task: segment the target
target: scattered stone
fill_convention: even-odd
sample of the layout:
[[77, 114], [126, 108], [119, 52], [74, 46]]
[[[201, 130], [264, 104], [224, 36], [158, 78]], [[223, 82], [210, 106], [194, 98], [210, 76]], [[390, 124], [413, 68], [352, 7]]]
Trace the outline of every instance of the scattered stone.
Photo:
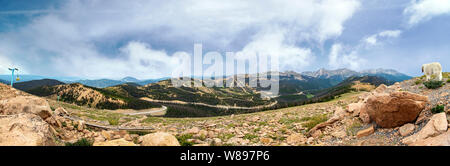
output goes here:
[[110, 140], [112, 139], [111, 133], [107, 131], [103, 130], [101, 133], [101, 134], [105, 139]]
[[398, 130], [401, 136], [406, 136], [413, 132], [415, 129], [415, 125], [411, 123], [407, 123], [409, 124], [406, 124], [399, 128]]
[[58, 107], [54, 112], [55, 114], [59, 116], [64, 116], [62, 117], [67, 116], [70, 114], [62, 107]]
[[331, 133], [332, 136], [338, 138], [343, 138], [347, 136], [347, 134], [344, 130], [341, 130]]
[[306, 142], [306, 143], [310, 145], [313, 144], [314, 144], [314, 138], [313, 137], [309, 137]]
[[79, 122], [78, 120], [77, 129], [79, 131], [83, 131], [85, 122], [80, 120]]
[[370, 126], [369, 128], [361, 130], [357, 132], [357, 138], [359, 138], [363, 137], [368, 136], [374, 133], [375, 130], [373, 126]]
[[297, 133], [295, 134], [293, 134], [288, 137], [287, 138], [286, 140], [288, 144], [292, 145], [296, 145], [303, 144], [306, 142], [306, 138], [303, 134]]
[[213, 138], [212, 144], [216, 146], [222, 145], [222, 140], [218, 138]]
[[266, 145], [271, 143], [273, 140], [274, 139], [268, 138], [260, 138], [260, 142]]
[[125, 140], [128, 141], [133, 141], [133, 138], [128, 134], [127, 133], [124, 137]]
[[168, 133], [161, 132], [157, 132], [157, 133], [148, 134], [144, 136], [141, 137], [142, 139], [141, 145], [144, 146], [180, 146], [179, 142], [178, 142], [177, 138], [172, 135]]
[[201, 130], [197, 127], [193, 127], [185, 132], [188, 134], [196, 134]]

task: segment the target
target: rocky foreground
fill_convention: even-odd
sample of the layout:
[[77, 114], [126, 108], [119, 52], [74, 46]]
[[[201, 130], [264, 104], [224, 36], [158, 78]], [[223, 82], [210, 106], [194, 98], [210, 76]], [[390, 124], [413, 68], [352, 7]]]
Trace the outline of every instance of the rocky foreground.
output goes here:
[[[84, 139], [96, 146], [176, 146], [180, 145], [209, 146], [215, 145], [220, 146], [237, 145], [252, 146], [286, 146], [319, 145], [323, 146], [352, 145], [450, 145], [449, 116], [449, 98], [450, 88], [448, 83], [439, 89], [431, 90], [417, 83], [417, 78], [388, 86], [382, 85], [370, 92], [358, 92], [346, 94], [339, 98], [332, 101], [257, 113], [207, 118], [169, 118], [145, 116], [131, 116], [104, 110], [90, 109], [62, 103], [33, 96], [0, 84], [0, 145], [69, 145], [79, 142]], [[444, 105], [444, 112], [432, 114], [431, 109], [439, 105]]]

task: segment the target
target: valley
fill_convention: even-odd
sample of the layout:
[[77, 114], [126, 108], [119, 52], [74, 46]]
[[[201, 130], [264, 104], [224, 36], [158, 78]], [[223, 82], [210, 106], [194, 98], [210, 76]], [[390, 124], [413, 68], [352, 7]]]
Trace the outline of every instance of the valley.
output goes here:
[[[304, 72], [303, 74], [292, 72], [283, 72], [279, 73], [279, 77], [280, 95], [273, 98], [261, 98], [259, 91], [264, 89], [258, 87], [254, 88], [250, 87], [245, 83], [238, 82], [237, 77], [242, 77], [244, 81], [248, 82], [249, 78], [255, 75], [243, 75], [235, 77], [226, 77], [222, 81], [233, 80], [236, 85], [245, 85], [242, 87], [238, 86], [230, 87], [174, 87], [171, 83], [171, 78], [142, 86], [132, 81], [140, 81], [130, 77], [119, 80], [128, 83], [101, 88], [93, 87], [77, 83], [66, 84], [56, 80], [47, 79], [16, 83], [15, 87], [22, 90], [35, 95], [74, 104], [93, 108], [114, 110], [119, 109], [127, 109], [142, 110], [154, 108], [160, 108], [164, 105], [168, 108], [164, 116], [171, 117], [202, 117], [217, 116], [255, 112], [273, 109], [297, 106], [311, 103], [327, 101], [333, 99], [341, 94], [354, 90], [356, 86], [364, 86], [364, 84], [377, 86], [381, 84], [391, 85], [393, 81], [379, 76], [360, 76], [360, 73], [346, 69], [330, 70], [321, 70], [314, 72]], [[357, 87], [357, 91], [366, 91], [370, 90], [370, 86], [366, 88]], [[378, 75], [382, 74], [388, 75], [381, 71]], [[390, 75], [394, 77], [402, 74]], [[201, 80], [192, 79], [196, 82]]]

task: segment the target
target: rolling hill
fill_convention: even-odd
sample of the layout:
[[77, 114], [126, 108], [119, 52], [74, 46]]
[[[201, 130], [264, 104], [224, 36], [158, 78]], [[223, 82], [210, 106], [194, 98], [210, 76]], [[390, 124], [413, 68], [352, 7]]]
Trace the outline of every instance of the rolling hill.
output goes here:
[[0, 83], [7, 84], [9, 84], [9, 81], [4, 80], [0, 79]]
[[275, 98], [279, 103], [279, 107], [284, 107], [300, 105], [311, 103], [327, 101], [334, 99], [336, 96], [353, 91], [369, 91], [382, 84], [389, 85], [393, 84], [393, 82], [386, 79], [382, 77], [376, 76], [351, 76], [337, 85], [331, 87], [318, 90], [312, 93], [306, 94], [286, 95], [282, 95], [276, 98]]
[[57, 80], [49, 79], [43, 79], [41, 80], [35, 80], [23, 82], [19, 82], [14, 84], [14, 88], [24, 91], [26, 91], [37, 88], [45, 86], [53, 86], [66, 84]]
[[77, 83], [69, 84], [51, 86], [44, 86], [25, 91], [38, 96], [44, 97], [48, 97], [56, 100], [58, 95], [60, 97], [60, 101], [76, 104], [81, 106], [85, 106], [102, 109], [109, 109], [113, 110], [118, 109], [137, 109], [135, 110], [159, 107], [159, 104], [153, 104], [149, 102], [141, 100], [131, 97], [125, 96], [106, 90], [87, 86]]

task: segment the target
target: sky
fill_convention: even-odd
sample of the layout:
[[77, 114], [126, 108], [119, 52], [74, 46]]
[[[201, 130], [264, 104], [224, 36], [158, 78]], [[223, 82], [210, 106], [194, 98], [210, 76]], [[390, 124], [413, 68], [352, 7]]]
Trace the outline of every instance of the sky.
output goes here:
[[129, 1], [113, 0], [0, 0], [0, 74], [9, 74], [8, 67], [18, 67], [22, 74], [77, 77], [93, 79], [105, 78], [118, 79], [128, 76], [144, 79], [157, 78], [170, 76], [172, 71], [180, 65], [180, 58], [175, 52], [192, 56], [195, 44], [202, 44], [203, 52], [215, 51], [224, 55], [227, 52], [249, 52], [266, 51], [278, 53], [279, 69], [283, 71], [290, 70], [298, 72], [316, 70], [323, 68], [331, 69], [346, 68], [357, 70], [380, 68], [393, 69], [409, 75], [416, 76], [421, 74], [421, 64], [439, 61], [446, 72], [450, 65], [450, 0], [276, 0], [230, 0], [226, 1], [212, 0], [133, 0]]

